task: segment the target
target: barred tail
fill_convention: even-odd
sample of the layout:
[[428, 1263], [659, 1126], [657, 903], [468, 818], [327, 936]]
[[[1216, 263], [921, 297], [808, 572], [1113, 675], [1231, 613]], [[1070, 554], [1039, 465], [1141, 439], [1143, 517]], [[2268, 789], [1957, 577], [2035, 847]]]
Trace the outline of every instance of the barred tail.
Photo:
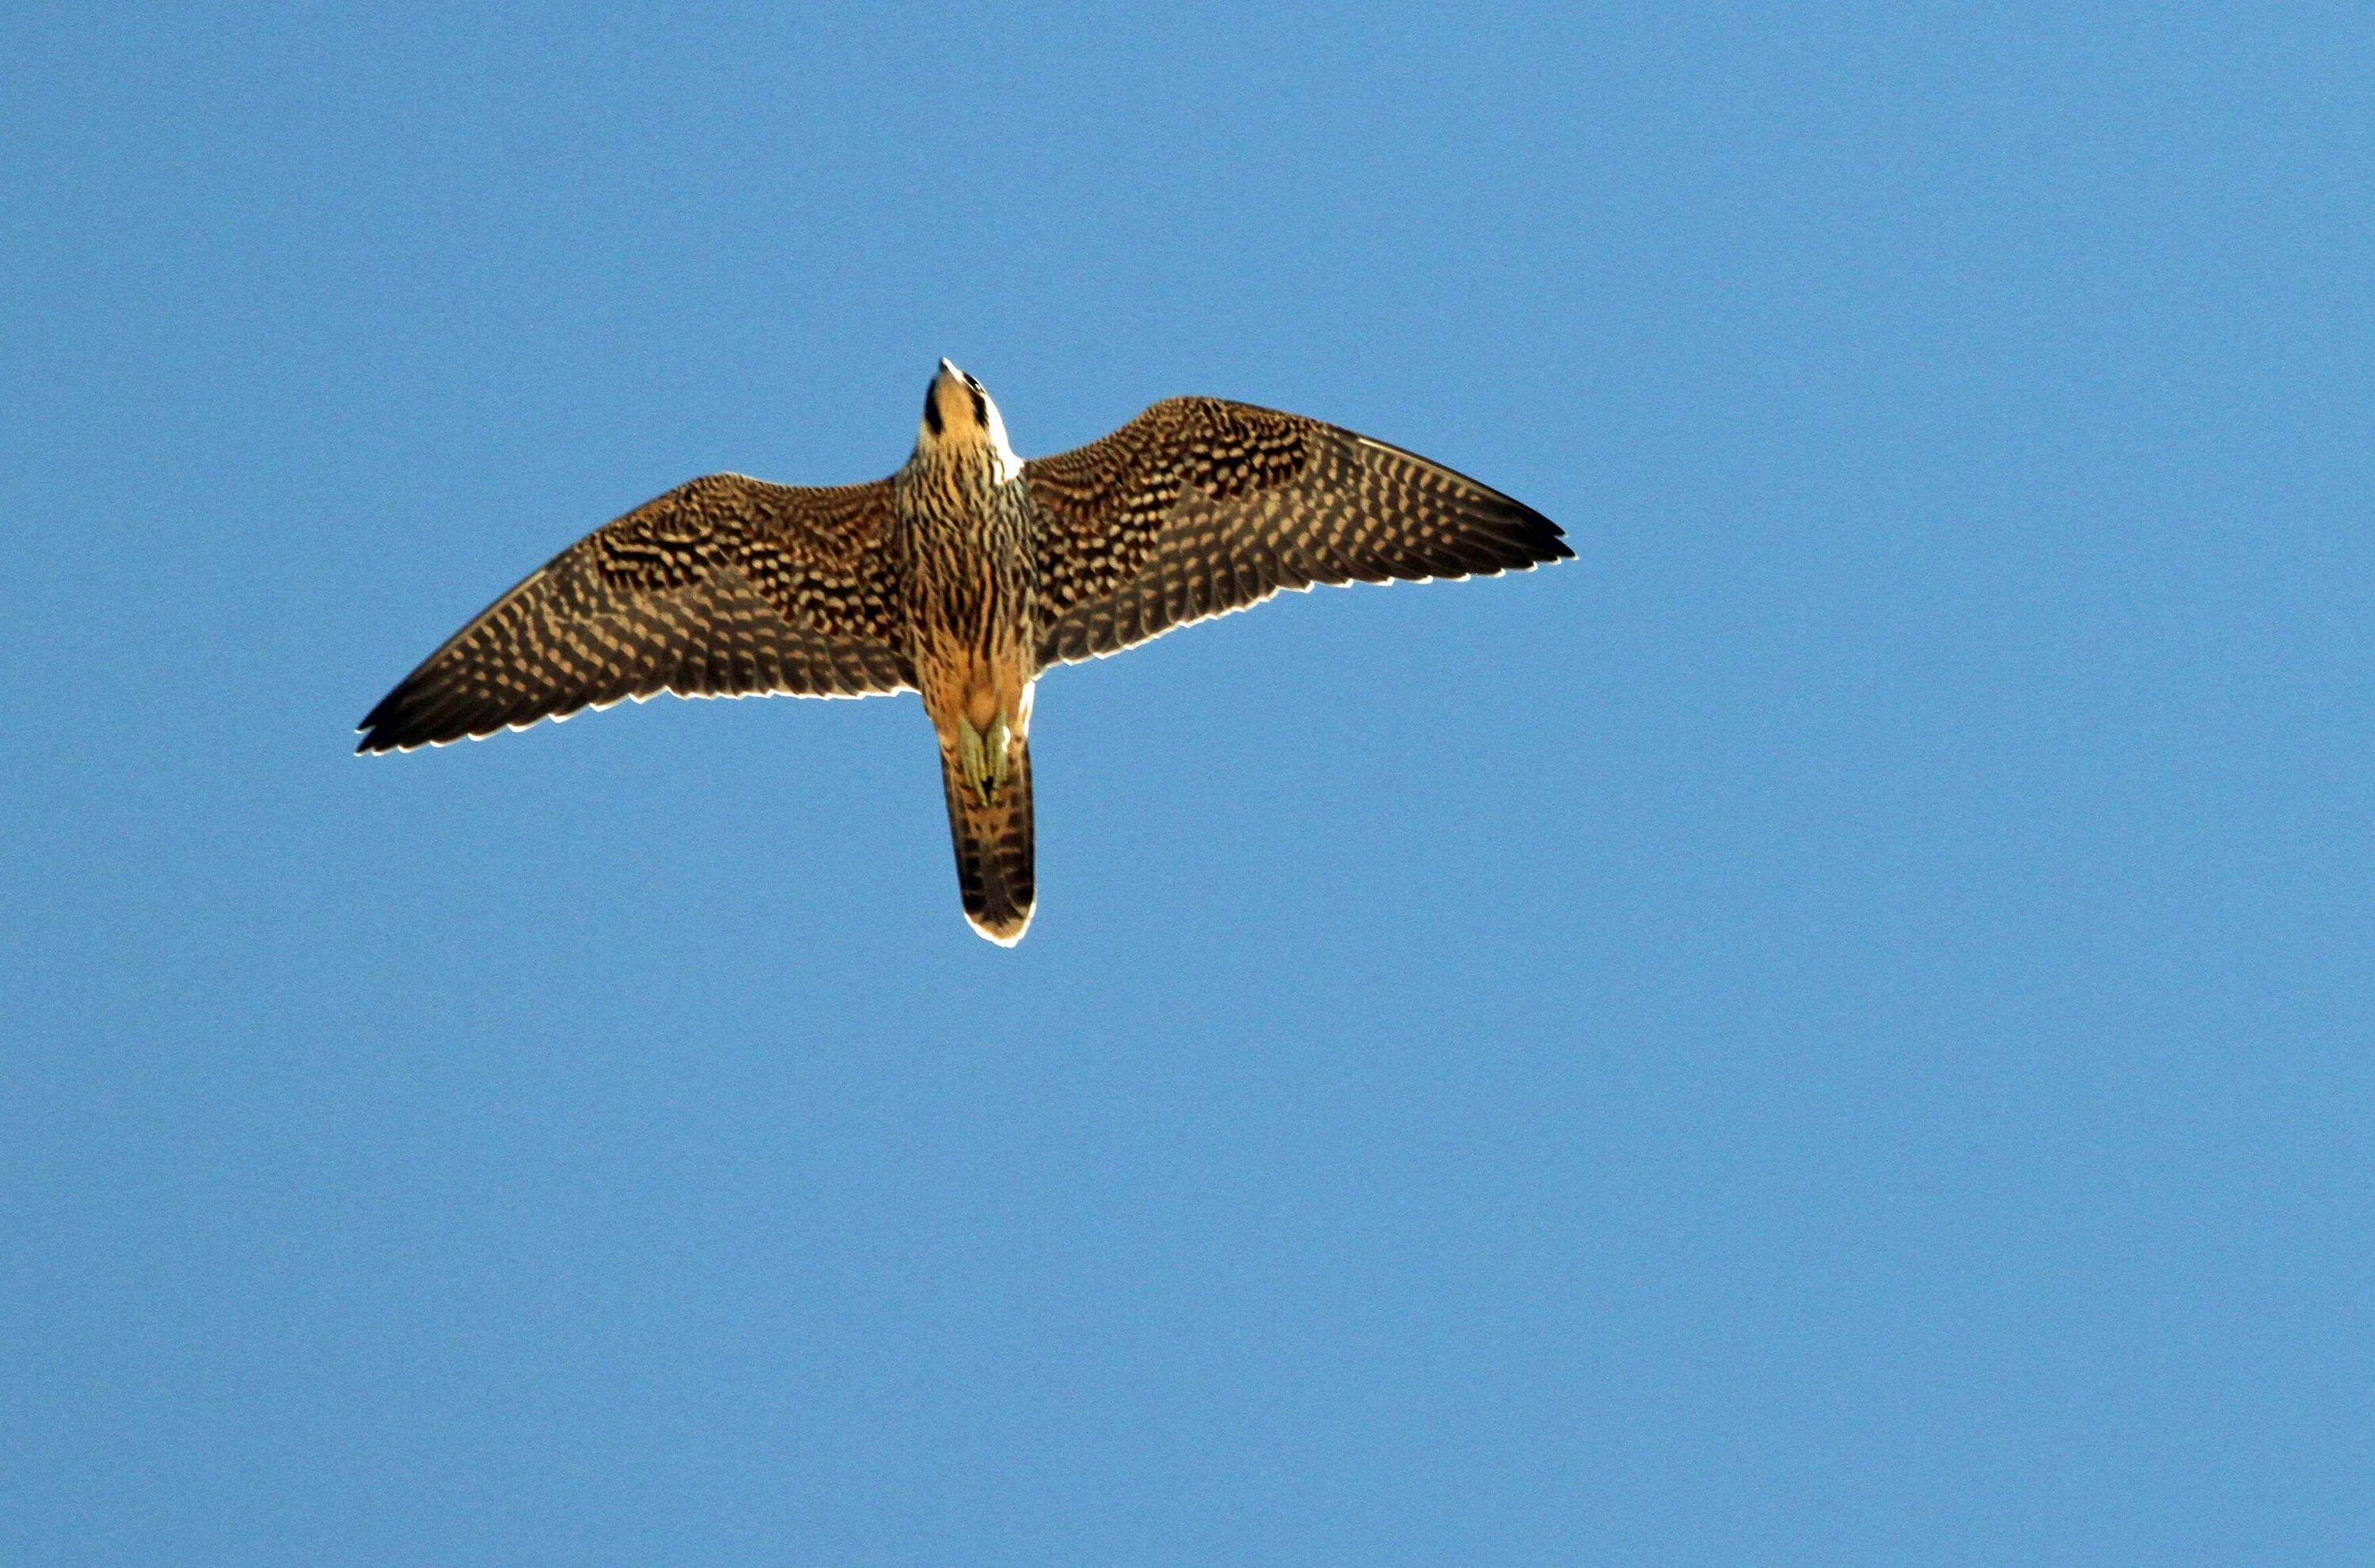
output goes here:
[[945, 784], [962, 899], [966, 916], [983, 937], [1008, 948], [1020, 941], [1031, 920], [1035, 902], [1033, 804], [1027, 736], [1011, 736], [1004, 777], [986, 803], [967, 777], [956, 744], [944, 738], [941, 746]]

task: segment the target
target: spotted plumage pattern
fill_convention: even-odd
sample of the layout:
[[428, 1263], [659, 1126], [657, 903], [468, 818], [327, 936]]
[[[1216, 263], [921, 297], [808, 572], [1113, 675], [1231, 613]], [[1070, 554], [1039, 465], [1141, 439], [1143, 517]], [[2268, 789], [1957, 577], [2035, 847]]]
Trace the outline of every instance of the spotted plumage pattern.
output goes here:
[[620, 518], [571, 547], [467, 624], [372, 710], [361, 725], [366, 753], [439, 744], [652, 694], [857, 696], [916, 689], [938, 734], [961, 893], [967, 916], [983, 935], [1008, 946], [1022, 938], [1036, 904], [1029, 733], [1034, 680], [1050, 665], [1112, 654], [1176, 627], [1317, 584], [1492, 575], [1570, 557], [1559, 527], [1523, 504], [1415, 454], [1296, 415], [1208, 398], [1169, 399], [1087, 447], [1025, 464], [1012, 453], [999, 412], [978, 383], [944, 360], [928, 393], [915, 454], [891, 479], [834, 489], [794, 489], [728, 474], [698, 478]]
[[482, 612], [419, 666], [362, 721], [362, 752], [442, 744], [666, 690], [696, 698], [768, 693], [852, 697], [907, 690], [914, 677], [899, 637], [887, 542], [893, 523], [889, 481], [832, 489], [781, 487], [733, 474], [698, 478], [630, 513], [573, 546]]
[[1026, 465], [1026, 477], [1042, 520], [1038, 543], [1043, 605], [1042, 665], [1110, 654], [1183, 624], [1252, 606], [1280, 591], [1320, 584], [1491, 575], [1572, 556], [1557, 527], [1537, 513], [1459, 474], [1398, 448], [1304, 417], [1211, 399], [1182, 398], [1160, 403], [1119, 430], [1084, 448]]

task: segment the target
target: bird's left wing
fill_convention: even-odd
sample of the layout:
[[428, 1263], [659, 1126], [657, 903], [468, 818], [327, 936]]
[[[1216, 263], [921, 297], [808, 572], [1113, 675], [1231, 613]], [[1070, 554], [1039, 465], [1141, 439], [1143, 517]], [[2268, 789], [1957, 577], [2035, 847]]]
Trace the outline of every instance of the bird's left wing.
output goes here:
[[1527, 506], [1420, 455], [1314, 419], [1218, 399], [1179, 398], [1158, 404], [1098, 442], [1024, 465], [1037, 522], [1042, 665], [1108, 654], [1195, 620], [1245, 607], [1284, 589], [1361, 581], [1418, 580], [1500, 573], [1572, 556], [1558, 526]]
[[894, 631], [896, 595], [891, 551], [892, 512], [889, 481], [831, 489], [787, 488], [728, 473], [695, 479], [620, 517], [571, 547], [468, 623], [383, 700], [362, 722], [360, 751], [375, 752], [447, 742], [667, 690], [691, 697], [776, 693], [842, 697], [896, 691], [913, 685], [913, 673]]

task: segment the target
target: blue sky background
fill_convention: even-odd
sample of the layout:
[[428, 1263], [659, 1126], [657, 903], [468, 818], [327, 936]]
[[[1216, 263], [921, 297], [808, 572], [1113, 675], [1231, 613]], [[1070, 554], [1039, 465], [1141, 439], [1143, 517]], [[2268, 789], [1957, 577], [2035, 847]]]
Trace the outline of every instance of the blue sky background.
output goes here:
[[[2375, 968], [2369, 650], [2375, 23], [2357, 6], [888, 8], [873, 11], [21, 6], [0, 28], [0, 507], [9, 545], [0, 763], [0, 1560], [44, 1563], [2285, 1563], [2361, 1562], [2375, 1545]], [[961, 920], [928, 731], [915, 701], [656, 703], [424, 755], [356, 760], [349, 726], [461, 620], [581, 532], [699, 472], [848, 482], [895, 467], [939, 355], [984, 377], [1025, 453], [1061, 450], [1188, 390], [1290, 407], [1419, 448], [1565, 523], [1581, 560], [1519, 580], [1302, 595], [1044, 682], [1036, 719], [1042, 909], [1019, 951], [987, 946]]]

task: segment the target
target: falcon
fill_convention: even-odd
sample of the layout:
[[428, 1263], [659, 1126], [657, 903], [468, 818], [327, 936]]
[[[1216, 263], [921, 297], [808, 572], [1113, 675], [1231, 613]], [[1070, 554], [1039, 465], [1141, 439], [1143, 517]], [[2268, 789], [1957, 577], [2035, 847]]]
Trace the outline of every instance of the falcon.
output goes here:
[[1011, 448], [1000, 413], [979, 382], [943, 359], [928, 389], [915, 453], [890, 478], [843, 488], [790, 488], [729, 473], [694, 478], [573, 544], [460, 630], [372, 710], [360, 727], [362, 754], [435, 746], [656, 694], [857, 697], [916, 690], [938, 736], [963, 908], [978, 933], [1005, 947], [1021, 940], [1036, 903], [1029, 732], [1035, 678], [1049, 666], [1113, 654], [1184, 625], [1317, 584], [1493, 575], [1572, 557], [1557, 525], [1514, 500], [1413, 453], [1311, 419], [1223, 400], [1166, 399], [1100, 441], [1061, 454], [1024, 462]]

